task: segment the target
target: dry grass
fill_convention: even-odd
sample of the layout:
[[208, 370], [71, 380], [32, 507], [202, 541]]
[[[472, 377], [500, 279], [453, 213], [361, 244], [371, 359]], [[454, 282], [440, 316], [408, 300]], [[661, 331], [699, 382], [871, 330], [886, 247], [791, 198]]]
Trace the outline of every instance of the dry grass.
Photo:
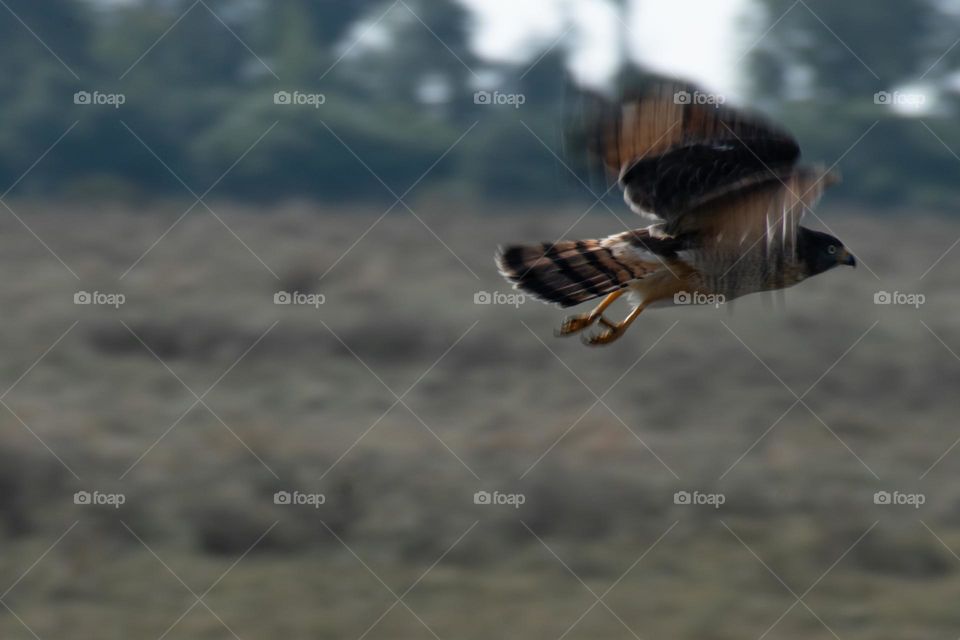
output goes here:
[[[195, 600], [175, 575], [200, 595], [269, 529], [265, 537], [210, 592], [206, 603], [240, 638], [358, 638], [395, 600], [378, 576], [399, 596], [442, 556], [404, 600], [424, 623], [398, 604], [366, 638], [431, 638], [425, 624], [443, 638], [559, 638], [596, 600], [574, 574], [599, 596], [622, 577], [598, 605], [565, 637], [606, 638], [642, 637], [759, 638], [800, 595], [816, 584], [804, 601], [837, 636], [848, 638], [954, 637], [960, 633], [960, 561], [946, 546], [960, 552], [956, 449], [930, 468], [958, 438], [956, 385], [960, 363], [938, 339], [960, 354], [954, 281], [960, 270], [960, 248], [919, 279], [960, 234], [960, 224], [928, 217], [877, 217], [826, 209], [822, 215], [868, 268], [832, 272], [788, 292], [786, 307], [757, 296], [720, 310], [683, 308], [648, 312], [617, 347], [595, 351], [551, 336], [563, 313], [531, 301], [517, 308], [473, 305], [475, 291], [507, 291], [494, 272], [491, 255], [498, 242], [554, 240], [580, 216], [577, 206], [548, 214], [470, 210], [451, 202], [414, 205], [432, 232], [397, 208], [343, 255], [380, 214], [373, 210], [327, 211], [295, 204], [267, 213], [221, 204], [213, 207], [250, 250], [201, 207], [191, 213], [124, 277], [120, 277], [187, 207], [176, 202], [136, 213], [15, 202], [14, 209], [78, 277], [79, 281], [10, 216], [0, 221], [3, 268], [2, 388], [17, 383], [3, 399], [0, 519], [5, 526], [0, 589], [12, 584], [75, 522], [79, 522], [2, 600], [41, 638], [159, 637]], [[796, 604], [767, 638], [833, 637], [812, 612]], [[232, 638], [210, 610], [197, 605], [166, 638]], [[275, 490], [324, 492], [328, 502], [318, 510], [273, 505]], [[73, 505], [74, 490], [122, 491], [128, 502], [120, 509]], [[128, 302], [118, 310], [73, 305], [76, 290], [124, 293]], [[320, 292], [327, 302], [318, 309], [273, 305], [277, 289]], [[922, 492], [927, 501], [920, 509], [873, 505], [874, 491]], [[473, 505], [478, 489], [524, 492], [522, 508]], [[874, 291], [925, 293], [922, 309], [873, 305]], [[721, 509], [674, 505], [675, 490], [724, 493]], [[568, 233], [591, 237], [623, 228], [611, 215], [590, 215]], [[0, 637], [33, 637], [12, 613], [0, 613]], [[76, 326], [21, 380], [17, 379], [78, 319]]]

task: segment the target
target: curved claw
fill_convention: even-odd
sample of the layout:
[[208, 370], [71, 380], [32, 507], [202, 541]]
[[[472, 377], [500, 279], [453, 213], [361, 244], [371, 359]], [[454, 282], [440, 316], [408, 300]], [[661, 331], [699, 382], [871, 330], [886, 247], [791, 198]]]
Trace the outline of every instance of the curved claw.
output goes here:
[[591, 326], [597, 321], [597, 317], [590, 314], [583, 314], [565, 318], [559, 329], [555, 332], [558, 337], [566, 337], [581, 332]]

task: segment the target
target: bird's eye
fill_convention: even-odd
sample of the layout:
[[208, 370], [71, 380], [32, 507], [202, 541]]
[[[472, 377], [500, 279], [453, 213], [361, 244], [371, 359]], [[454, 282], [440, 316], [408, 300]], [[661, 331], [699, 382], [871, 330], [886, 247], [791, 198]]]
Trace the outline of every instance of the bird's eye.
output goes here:
[[837, 247], [831, 244], [828, 248], [828, 253], [832, 255], [833, 255], [837, 253]]

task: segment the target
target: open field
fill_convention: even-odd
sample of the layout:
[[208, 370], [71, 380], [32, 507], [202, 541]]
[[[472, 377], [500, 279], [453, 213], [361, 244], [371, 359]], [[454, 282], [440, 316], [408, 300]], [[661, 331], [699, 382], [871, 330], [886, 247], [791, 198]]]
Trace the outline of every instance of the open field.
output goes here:
[[[0, 562], [0, 637], [91, 640], [131, 638], [632, 638], [952, 638], [960, 636], [960, 457], [957, 387], [960, 380], [960, 248], [943, 255], [960, 235], [960, 223], [907, 212], [876, 217], [825, 206], [820, 215], [861, 260], [861, 269], [832, 271], [788, 292], [784, 299], [756, 296], [723, 307], [648, 311], [614, 347], [596, 350], [551, 335], [565, 312], [530, 301], [517, 306], [473, 303], [477, 292], [511, 293], [492, 268], [497, 243], [603, 235], [624, 227], [602, 208], [576, 224], [581, 207], [539, 214], [471, 208], [452, 202], [412, 203], [421, 221], [399, 206], [378, 222], [382, 209], [329, 211], [294, 203], [265, 215], [250, 208], [212, 203], [219, 220], [200, 205], [165, 234], [190, 203], [157, 204], [134, 215], [118, 206], [83, 212], [61, 204], [10, 203], [29, 231], [7, 212], [0, 216], [2, 332], [0, 510], [3, 552]], [[873, 304], [877, 291], [924, 294], [923, 306]], [[77, 291], [125, 295], [120, 307], [73, 304]], [[322, 294], [321, 306], [273, 304], [277, 291]], [[123, 506], [73, 504], [76, 491], [123, 495]], [[325, 495], [321, 506], [274, 504], [277, 491]], [[523, 495], [519, 506], [473, 504], [480, 490]], [[674, 504], [677, 491], [722, 495], [722, 506]], [[922, 506], [874, 504], [877, 491], [922, 496]]]

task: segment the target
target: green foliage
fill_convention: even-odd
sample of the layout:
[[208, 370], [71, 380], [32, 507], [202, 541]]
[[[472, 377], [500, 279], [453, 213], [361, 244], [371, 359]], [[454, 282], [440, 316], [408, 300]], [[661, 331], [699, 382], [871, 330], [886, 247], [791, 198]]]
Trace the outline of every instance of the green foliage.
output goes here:
[[[468, 11], [456, 0], [392, 2], [367, 0], [337, 3], [290, 0], [277, 4], [259, 0], [216, 0], [196, 5], [186, 0], [151, 0], [114, 6], [63, 0], [38, 5], [22, 0], [9, 4], [37, 34], [37, 38], [15, 20], [0, 21], [6, 44], [0, 59], [0, 115], [7, 124], [0, 133], [0, 181], [12, 185], [45, 149], [76, 123], [50, 154], [17, 186], [15, 195], [66, 193], [110, 197], [128, 193], [189, 195], [180, 180], [199, 195], [216, 183], [216, 196], [262, 199], [308, 197], [330, 200], [391, 200], [425, 176], [421, 185], [502, 198], [568, 193], [574, 181], [557, 164], [551, 153], [524, 130], [521, 120], [538, 129], [557, 120], [565, 68], [562, 54], [547, 55], [528, 74], [518, 66], [487, 67], [471, 52]], [[526, 93], [525, 110], [475, 105], [474, 93], [483, 83]], [[73, 104], [75, 91], [123, 94], [122, 108]], [[281, 91], [324, 96], [321, 106], [275, 104], [274, 94]], [[558, 134], [541, 132], [558, 151]]]
[[[353, 0], [346, 2], [239, 0], [157, 0], [105, 5], [87, 0], [8, 0], [8, 6], [29, 28], [12, 17], [0, 21], [5, 46], [0, 61], [0, 184], [17, 184], [13, 195], [189, 195], [180, 180], [199, 195], [215, 184], [215, 196], [265, 200], [304, 197], [326, 200], [391, 200], [423, 177], [417, 188], [503, 200], [590, 197], [567, 167], [582, 170], [581, 159], [562, 154], [567, 53], [562, 45], [519, 64], [495, 64], [479, 59], [472, 51], [469, 12], [458, 0]], [[754, 28], [771, 29], [746, 58], [753, 96], [796, 132], [810, 159], [839, 163], [848, 181], [836, 193], [877, 207], [912, 202], [926, 206], [952, 207], [957, 199], [950, 149], [960, 149], [960, 127], [952, 122], [957, 100], [947, 81], [960, 60], [960, 46], [950, 51], [959, 17], [933, 0], [904, 0], [897, 2], [755, 0], [765, 19]], [[892, 91], [920, 81], [922, 91], [940, 90], [938, 109], [910, 119], [872, 100], [877, 91]], [[73, 104], [75, 91], [123, 94], [122, 108]], [[475, 104], [477, 89], [523, 96], [523, 106]], [[323, 105], [277, 105], [273, 94], [283, 91], [325, 96]], [[20, 181], [16, 182], [62, 135], [64, 139]], [[871, 131], [851, 150], [858, 136]]]
[[921, 64], [929, 57], [931, 62], [950, 45], [933, 32], [940, 14], [931, 0], [900, 0], [893, 2], [806, 0], [798, 4], [787, 0], [760, 0], [766, 12], [767, 25], [774, 25], [772, 31], [759, 44], [753, 59], [765, 84], [757, 85], [760, 90], [781, 89], [780, 81], [792, 70], [802, 68], [811, 74], [816, 94], [856, 98], [911, 80], [925, 71]]
[[[951, 149], [960, 149], [960, 128], [955, 123], [955, 101], [946, 79], [956, 71], [957, 53], [950, 46], [955, 43], [957, 15], [946, 13], [943, 5], [927, 0], [907, 0], [892, 2], [809, 0], [795, 5], [787, 0], [760, 0], [770, 31], [757, 45], [750, 57], [751, 87], [757, 99], [773, 108], [799, 138], [808, 159], [832, 163], [837, 161], [846, 181], [835, 193], [871, 206], [884, 208], [912, 203], [919, 206], [949, 208], [958, 202]], [[924, 95], [928, 109], [898, 112], [888, 104], [875, 104], [877, 92], [908, 91]]]

